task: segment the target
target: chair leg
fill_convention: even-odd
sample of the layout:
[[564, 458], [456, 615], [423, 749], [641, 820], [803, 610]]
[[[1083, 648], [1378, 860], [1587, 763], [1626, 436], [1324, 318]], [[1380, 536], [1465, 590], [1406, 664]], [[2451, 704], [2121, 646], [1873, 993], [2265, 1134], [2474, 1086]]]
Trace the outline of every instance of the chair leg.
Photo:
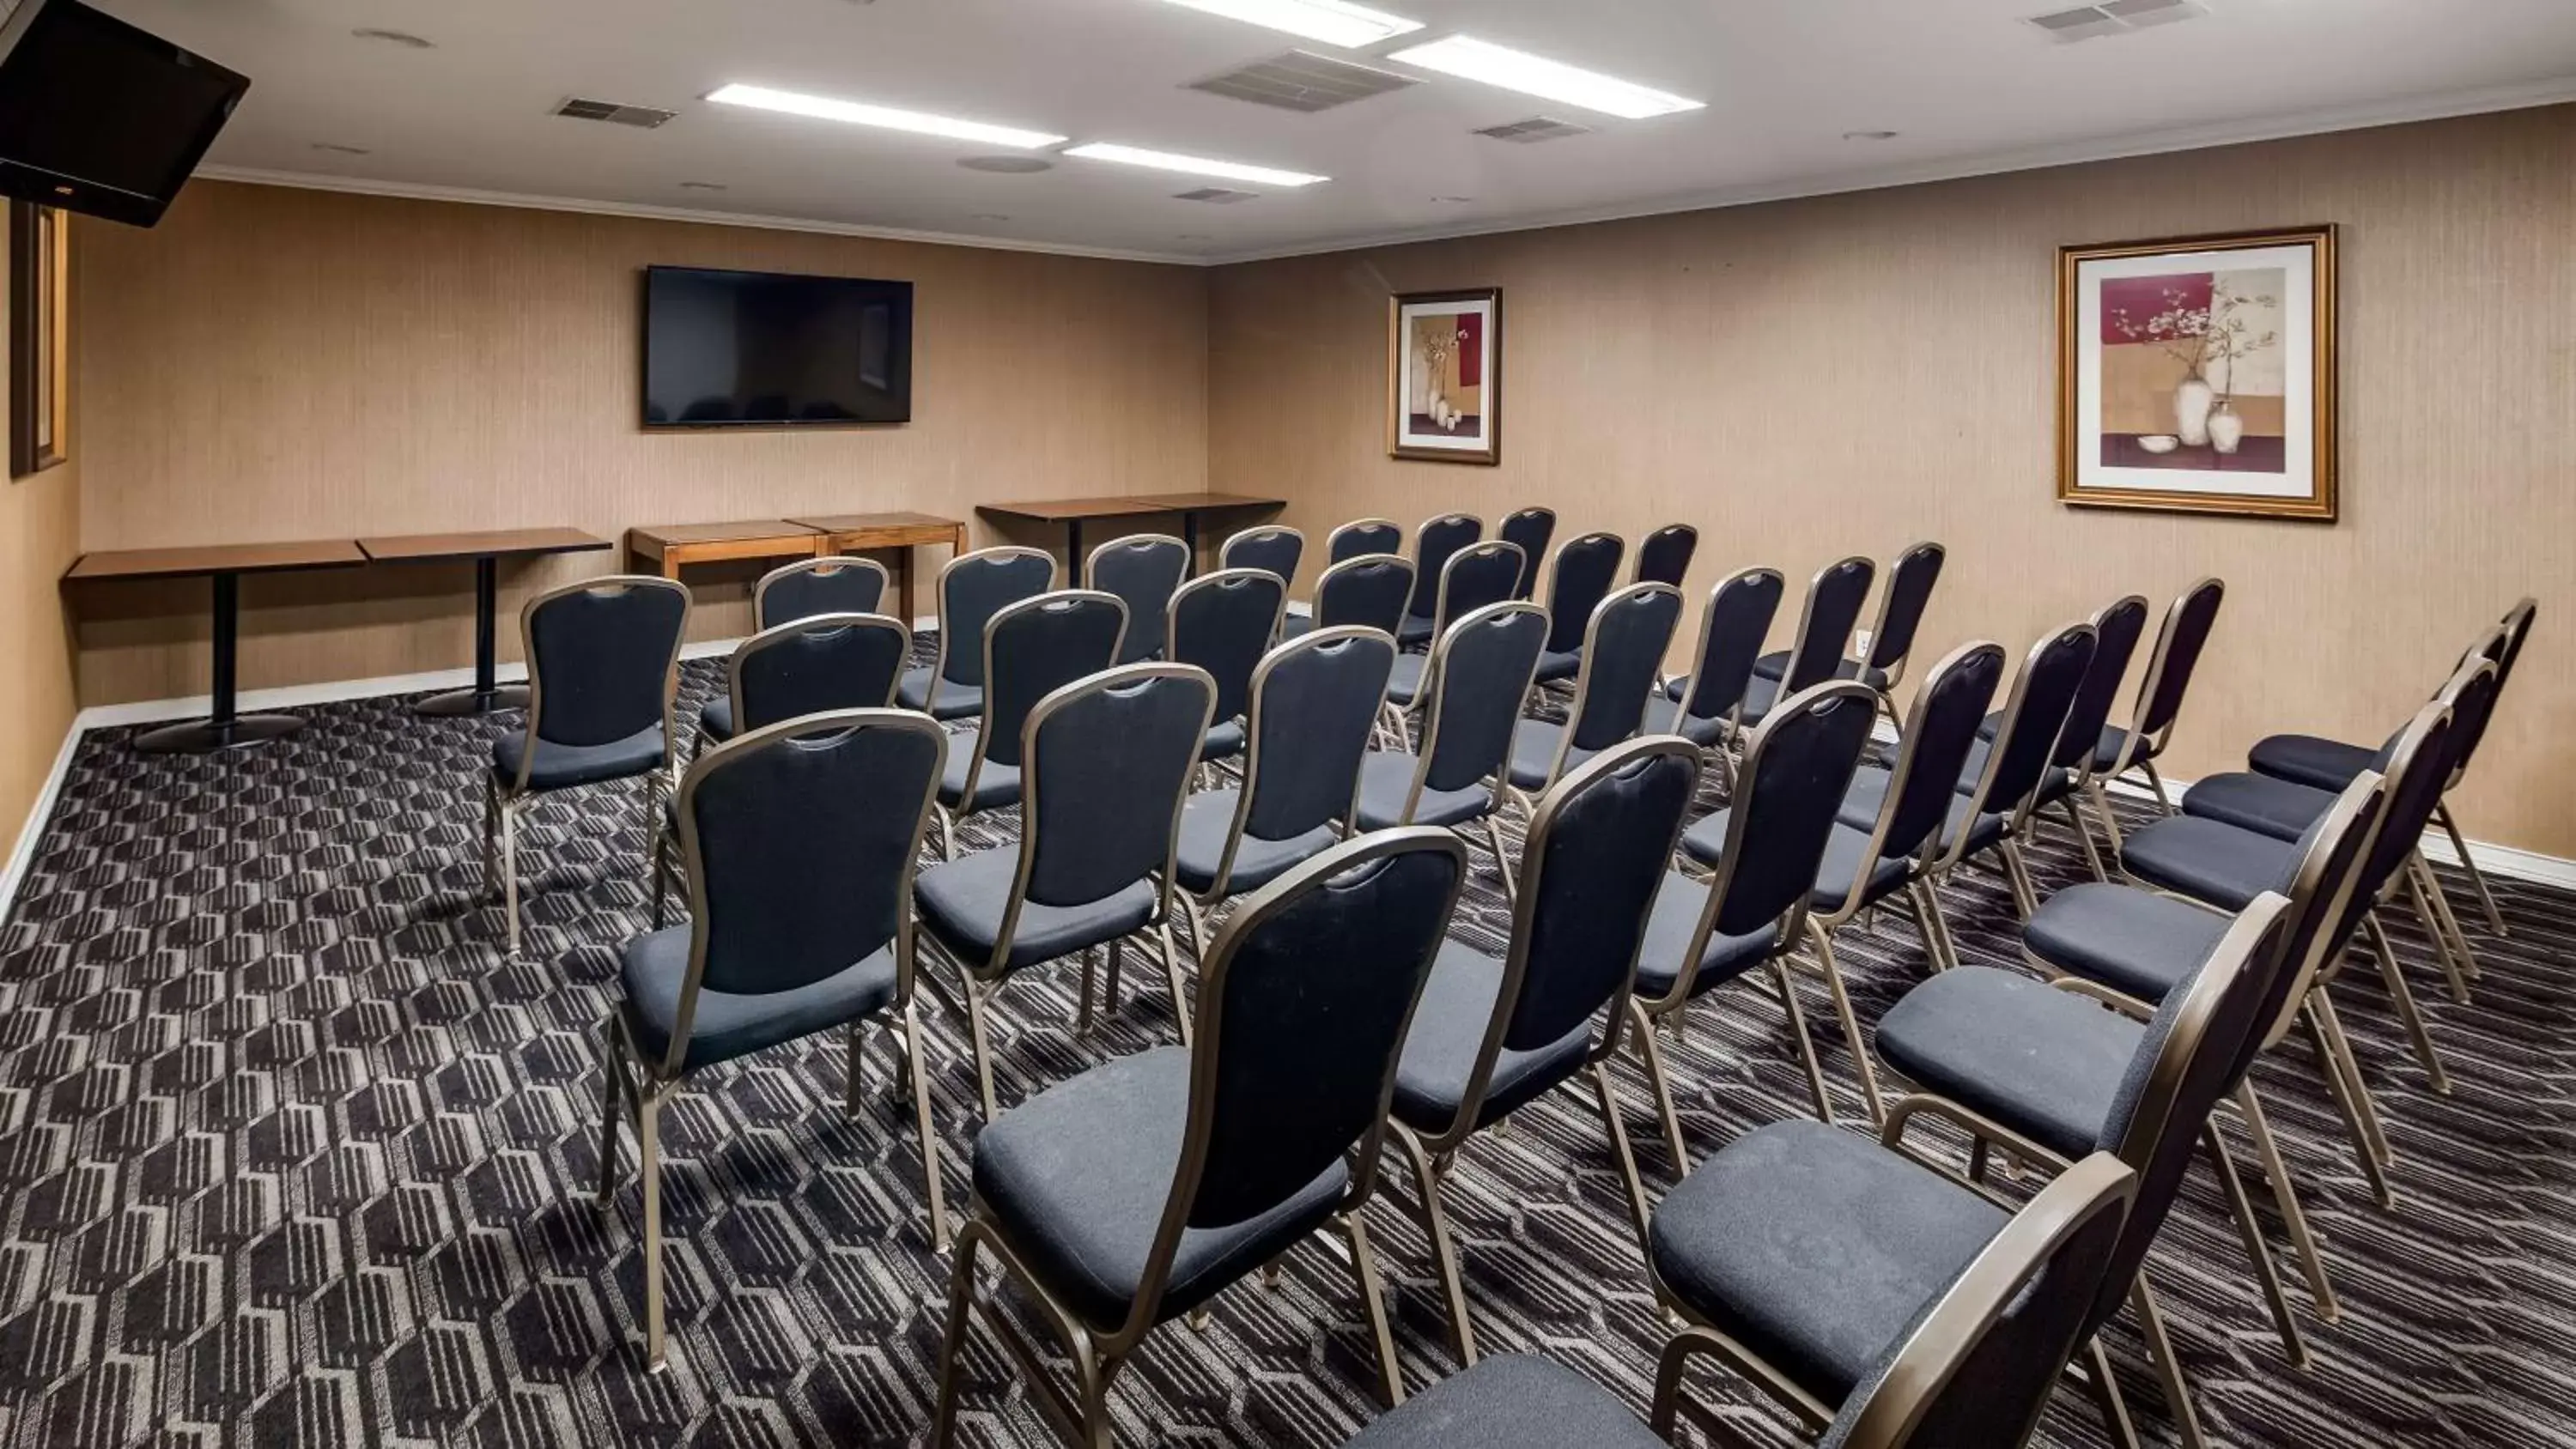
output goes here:
[[521, 927], [516, 859], [516, 828], [517, 808], [513, 802], [504, 802], [501, 807], [501, 828], [503, 889], [507, 927], [508, 955], [514, 959], [519, 956], [521, 945]]
[[930, 1243], [935, 1251], [947, 1247], [947, 1229], [942, 1187], [939, 1146], [932, 1114], [930, 1089], [916, 1007], [909, 1000], [903, 1005], [900, 1031], [909, 1070], [904, 1073], [910, 1080], [928, 1209]]
[[1392, 1134], [1410, 1164], [1415, 1180], [1419, 1207], [1451, 1321], [1453, 1347], [1461, 1368], [1472, 1366], [1477, 1360], [1476, 1346], [1456, 1254], [1441, 1200], [1442, 1164], [1435, 1164], [1417, 1136], [1398, 1123]]
[[2404, 869], [2409, 905], [2435, 947], [2437, 960], [2445, 975], [2448, 992], [2455, 1003], [2466, 1004], [2470, 1001], [2469, 982], [2479, 974], [2475, 959], [2441, 896], [2440, 885], [2418, 851], [2407, 860]]
[[1507, 905], [1516, 905], [1518, 884], [1500, 833], [1498, 813], [1488, 813], [1483, 822], [1487, 842], [1494, 857]]
[[998, 1115], [989, 1046], [984, 997], [989, 989], [970, 975], [964, 978], [963, 986], [970, 1030], [970, 1037], [984, 1124], [989, 1125]]
[[[2320, 988], [2310, 999], [2316, 1015], [2311, 1027], [2325, 1042], [2325, 1060], [2336, 1070], [2350, 1094], [2358, 1129], [2358, 1140], [2370, 1162], [2383, 1169], [2394, 1165], [2393, 1152], [2358, 1060], [2329, 993]], [[2380, 1186], [2384, 1206], [2394, 1204], [2383, 1182]]]
[[1772, 957], [1771, 965], [1792, 1036], [1800, 1053], [1820, 1121], [1831, 1125], [1837, 1121], [1825, 1075], [1801, 1004], [1798, 998], [1788, 957], [1780, 955]]
[[647, 872], [653, 871], [658, 864], [661, 827], [660, 799], [662, 786], [666, 779], [664, 772], [657, 768], [646, 773], [641, 791], [643, 812], [642, 829], [644, 860]]
[[1668, 1160], [1675, 1183], [1686, 1177], [1690, 1169], [1690, 1159], [1669, 1085], [1668, 1073], [1655, 1037], [1653, 1023], [1641, 1004], [1631, 997], [1627, 1006], [1641, 1061], [1651, 1089], [1656, 1099], [1660, 1121], [1668, 1149]]
[[1123, 970], [1123, 942], [1113, 942], [1106, 954], [1105, 1011], [1109, 1017], [1115, 1018], [1121, 1010]]
[[2087, 1385], [2104, 1420], [2106, 1434], [2115, 1449], [2139, 1449], [2139, 1440], [2111, 1367], [2110, 1360], [2097, 1332], [2089, 1342], [2086, 1352], [2086, 1375]]
[[1929, 963], [1936, 973], [1960, 966], [1955, 943], [1949, 932], [1944, 911], [1940, 905], [1935, 883], [1929, 880], [1918, 880], [1908, 885], [1908, 898], [1915, 910], [1919, 932], [1924, 942]]
[[1210, 942], [1208, 924], [1211, 907], [1185, 893], [1180, 898], [1193, 947], [1193, 959], [1201, 970], [1205, 970]]
[[937, 1407], [930, 1442], [934, 1449], [944, 1449], [953, 1439], [959, 1365], [971, 1315], [975, 1257], [986, 1230], [980, 1220], [970, 1220], [958, 1236], [951, 1278], [951, 1297], [939, 1366]]
[[2468, 941], [2448, 895], [2429, 863], [2419, 851], [2415, 857], [2424, 892], [2458, 954], [2458, 958], [2468, 980], [2473, 983], [2482, 979], [2482, 967]]
[[2072, 796], [2062, 796], [2058, 803], [2066, 818], [2069, 827], [2082, 849], [2091, 872], [2097, 881], [2107, 881], [2109, 877], [2104, 860], [2085, 821]]
[[1642, 1259], [1649, 1255], [1650, 1206], [1617, 1099], [1607, 1059], [1593, 1062], [1590, 1070], [1606, 1130], [1629, 1195], [1632, 1215]]
[[1156, 924], [1156, 937], [1166, 976], [1181, 1044], [1186, 1047], [1192, 1044], [1194, 1034], [1193, 1015], [1189, 996], [1173, 941], [1168, 914]]
[[662, 1104], [658, 1091], [646, 1090], [638, 1100], [637, 1122], [641, 1159], [641, 1183], [645, 1232], [645, 1272], [647, 1332], [646, 1355], [648, 1371], [659, 1372], [665, 1367], [665, 1316], [662, 1250], [662, 1234], [659, 1171], [658, 1119]]
[[2487, 881], [2445, 800], [2436, 806], [2433, 818], [2441, 827], [2452, 846], [2488, 921], [2492, 934], [2501, 937], [2510, 935], [2507, 926]]
[[482, 847], [482, 876], [481, 899], [490, 900], [496, 889], [496, 851], [500, 810], [498, 787], [488, 770], [483, 776], [484, 800]]
[[2167, 1398], [2168, 1409], [2185, 1449], [2206, 1449], [2207, 1441], [2200, 1428], [2181, 1364], [2142, 1264], [2135, 1278], [2131, 1296], [2152, 1365]]
[[2024, 856], [2017, 841], [2008, 839], [2001, 843], [1998, 853], [2016, 913], [2025, 923], [2038, 906], [2037, 893]]
[[2102, 782], [2096, 780], [2087, 783], [2085, 787], [2087, 795], [2104, 827], [2111, 857], [2116, 858], [2122, 849], [2123, 839], [2106, 789]]
[[1382, 1404], [1390, 1410], [1404, 1401], [1401, 1374], [1375, 1257], [1359, 1208], [1355, 1207], [1337, 1218], [1349, 1241], [1351, 1264], [1373, 1340], [1381, 1379]]
[[1831, 947], [1828, 933], [1809, 916], [1806, 922], [1829, 991], [1846, 1037], [1847, 1048], [1853, 1055], [1873, 1126], [1884, 1126], [1885, 1113], [1868, 1046], [1862, 1035]]
[[2175, 814], [2175, 807], [2161, 778], [2151, 759], [2137, 760], [2137, 767], [2144, 775], [2166, 815]]
[[954, 862], [956, 857], [954, 841], [954, 821], [945, 806], [933, 804], [933, 816], [938, 829], [939, 845], [943, 860]]
[[2294, 1367], [2307, 1368], [2311, 1360], [2248, 1193], [2221, 1137], [2215, 1118], [2204, 1126], [2201, 1143], [2220, 1182], [2288, 1361]]
[[1112, 1428], [1108, 1407], [1108, 1395], [1121, 1360], [1102, 1358], [1091, 1345], [1087, 1333], [1077, 1329], [1073, 1355], [1076, 1382], [1081, 1442], [1085, 1449], [1110, 1449]]
[[600, 1148], [600, 1174], [596, 1203], [603, 1210], [610, 1205], [614, 1191], [617, 1160], [617, 1125], [624, 1108], [626, 1069], [623, 1041], [613, 1019], [603, 1020], [603, 1073], [602, 1132]]
[[1675, 1443], [1681, 1392], [1695, 1348], [1695, 1340], [1691, 1335], [1685, 1334], [1669, 1340], [1660, 1357], [1651, 1412], [1650, 1425], [1655, 1435], [1668, 1443]]
[[1086, 947], [1081, 954], [1081, 969], [1078, 998], [1076, 1035], [1088, 1035], [1093, 1025], [1093, 1006], [1098, 965], [1098, 951], [1096, 947]]
[[2340, 1320], [2340, 1307], [2293, 1181], [2270, 1130], [2268, 1120], [2250, 1080], [2240, 1081], [2236, 1102], [2306, 1281], [2318, 1320], [2331, 1324]]
[[2424, 1068], [2433, 1091], [2446, 1096], [2452, 1089], [2429, 1034], [2428, 1029], [2401, 969], [2376, 910], [2364, 914], [2363, 927], [2369, 938], [2384, 982], [2397, 1012], [2411, 1039], [2415, 1053]]

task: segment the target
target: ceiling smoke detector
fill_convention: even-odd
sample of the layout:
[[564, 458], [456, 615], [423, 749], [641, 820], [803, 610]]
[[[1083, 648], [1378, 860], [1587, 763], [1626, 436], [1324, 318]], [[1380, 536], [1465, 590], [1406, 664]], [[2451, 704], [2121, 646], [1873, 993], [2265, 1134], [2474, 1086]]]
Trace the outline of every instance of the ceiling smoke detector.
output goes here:
[[659, 108], [602, 101], [575, 97], [564, 100], [551, 114], [563, 117], [616, 124], [643, 129], [656, 129], [676, 117], [676, 112]]

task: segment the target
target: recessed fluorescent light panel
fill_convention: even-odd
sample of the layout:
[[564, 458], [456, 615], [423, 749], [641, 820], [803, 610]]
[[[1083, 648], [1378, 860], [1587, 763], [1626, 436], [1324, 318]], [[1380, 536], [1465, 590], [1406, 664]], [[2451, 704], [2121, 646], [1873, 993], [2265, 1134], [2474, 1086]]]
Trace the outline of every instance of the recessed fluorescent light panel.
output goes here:
[[1300, 187], [1329, 180], [1324, 176], [1106, 143], [1092, 143], [1069, 148], [1064, 155], [1203, 176], [1283, 187]]
[[1021, 149], [1032, 149], [1055, 145], [1067, 139], [1063, 136], [874, 105], [739, 84], [728, 84], [706, 97], [712, 102]]
[[1362, 47], [1422, 28], [1422, 23], [1338, 0], [1172, 0], [1168, 2], [1346, 48]]
[[1462, 35], [1453, 36], [1394, 52], [1388, 59], [1623, 118], [1638, 119], [1704, 107], [1703, 103]]

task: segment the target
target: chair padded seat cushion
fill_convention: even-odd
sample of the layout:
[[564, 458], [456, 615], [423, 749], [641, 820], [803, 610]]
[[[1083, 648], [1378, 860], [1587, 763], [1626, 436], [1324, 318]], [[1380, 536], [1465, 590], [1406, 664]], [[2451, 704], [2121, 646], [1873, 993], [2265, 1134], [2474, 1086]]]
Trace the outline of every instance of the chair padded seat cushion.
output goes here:
[[[985, 1125], [973, 1146], [974, 1193], [1033, 1274], [1095, 1328], [1122, 1322], [1139, 1288], [1180, 1158], [1188, 1110], [1190, 1062], [1185, 1048], [1163, 1047], [1109, 1061], [1027, 1099]], [[1226, 1227], [1187, 1229], [1179, 1241], [1158, 1313], [1163, 1320], [1182, 1314], [1252, 1271], [1329, 1218], [1348, 1183], [1347, 1167], [1339, 1160], [1269, 1212]]]
[[1400, 621], [1397, 632], [1398, 645], [1414, 645], [1427, 644], [1435, 637], [1436, 619], [1408, 613]]
[[898, 682], [897, 703], [904, 708], [926, 711], [942, 721], [976, 716], [982, 709], [981, 687], [956, 683], [942, 678], [934, 682], [932, 665], [909, 668]]
[[700, 726], [710, 738], [719, 741], [729, 741], [735, 733], [732, 703], [728, 695], [719, 694], [702, 705], [698, 715]]
[[[1544, 720], [1524, 720], [1515, 729], [1508, 775], [1511, 784], [1524, 790], [1536, 790], [1547, 784], [1567, 727], [1564, 723]], [[1591, 757], [1592, 752], [1577, 748], [1567, 750], [1564, 768], [1570, 772]]]
[[1791, 1121], [1758, 1128], [1724, 1147], [1671, 1191], [1652, 1215], [1649, 1252], [1657, 1275], [1682, 1301], [1828, 1405], [1841, 1403], [1872, 1370], [1884, 1351], [2008, 1223], [2005, 1210], [1871, 1139], [1821, 1122]]
[[[1812, 909], [1829, 914], [1842, 908], [1870, 844], [1870, 832], [1858, 830], [1837, 823], [1831, 830], [1810, 898]], [[1862, 905], [1873, 904], [1900, 890], [1906, 882], [1909, 864], [1905, 857], [1879, 859], [1872, 865], [1861, 887]], [[1984, 821], [1995, 822], [1999, 817], [1987, 816]]]
[[[1413, 1018], [1398, 1064], [1392, 1116], [1421, 1132], [1446, 1130], [1456, 1118], [1501, 989], [1505, 963], [1455, 941], [1443, 939]], [[1476, 1126], [1489, 1124], [1575, 1074], [1582, 1067], [1592, 1030], [1588, 1021], [1557, 1041], [1531, 1050], [1500, 1049]]]
[[[2119, 726], [2105, 724], [2094, 754], [2093, 770], [2106, 772], [2117, 762], [2120, 752], [2129, 739], [2129, 731]], [[2137, 756], [2131, 763], [2154, 760], [2157, 752], [2151, 743], [2142, 741]]]
[[1943, 973], [1912, 988], [1880, 1018], [1875, 1045], [1882, 1060], [1927, 1090], [1989, 1117], [2072, 1160], [2094, 1151], [2132, 1059], [2145, 1035], [2145, 1024], [2090, 999], [2016, 972], [1970, 965]]
[[1342, 1449], [1568, 1449], [1664, 1449], [1664, 1444], [1611, 1394], [1577, 1372], [1539, 1356], [1515, 1354], [1484, 1358], [1473, 1367], [1433, 1385], [1361, 1430]]
[[[542, 740], [535, 741], [535, 754], [528, 770], [527, 789], [543, 791], [634, 777], [661, 766], [665, 758], [664, 731], [658, 723], [629, 737], [597, 745], [573, 746]], [[503, 787], [515, 785], [530, 742], [524, 729], [493, 740], [491, 754], [495, 776]]]
[[[915, 901], [921, 919], [942, 945], [978, 972], [990, 961], [1017, 868], [1019, 848], [1015, 845], [977, 852], [922, 870], [915, 879]], [[1158, 899], [1152, 881], [1141, 879], [1099, 901], [1078, 905], [1047, 905], [1031, 900], [1024, 903], [1004, 966], [1015, 970], [1127, 935], [1150, 921]]]
[[1210, 725], [1204, 737], [1200, 753], [1201, 761], [1232, 758], [1242, 752], [1247, 738], [1247, 727], [1241, 719], [1219, 720]]
[[2160, 820], [2126, 837], [2121, 852], [2121, 863], [2131, 874], [2149, 883], [2231, 911], [2241, 911], [2264, 891], [2289, 892], [2300, 855], [2295, 844], [2208, 819], [2178, 816]]
[[[843, 970], [793, 990], [740, 996], [701, 987], [691, 1023], [682, 1070], [695, 1070], [858, 1020], [893, 1003], [898, 985], [895, 957], [890, 943]], [[658, 1067], [676, 1027], [681, 993], [690, 958], [692, 926], [681, 925], [635, 937], [623, 949], [620, 970], [624, 993], [620, 1008], [632, 1037], [650, 1065]]]
[[[1361, 766], [1358, 799], [1359, 826], [1364, 830], [1385, 829], [1403, 822], [1401, 816], [1417, 765], [1417, 757], [1409, 751], [1387, 750], [1365, 753]], [[1446, 792], [1425, 786], [1410, 823], [1454, 827], [1480, 819], [1491, 812], [1493, 791], [1482, 783]]]
[[1744, 697], [1739, 710], [1739, 722], [1748, 727], [1757, 723], [1766, 716], [1779, 699], [1781, 682], [1756, 674], [1748, 680]]
[[[1182, 813], [1176, 868], [1177, 883], [1194, 894], [1204, 895], [1211, 888], [1242, 792], [1231, 786], [1191, 795]], [[1257, 889], [1338, 842], [1329, 822], [1299, 836], [1284, 840], [1267, 840], [1247, 832], [1240, 841], [1227, 883], [1229, 894]]]
[[[1846, 658], [1838, 661], [1833, 677], [1840, 680], [1859, 680], [1874, 689], [1884, 690], [1888, 684], [1885, 670], [1865, 666], [1858, 660]], [[1758, 677], [1775, 682], [1785, 678], [1788, 671], [1791, 657], [1790, 651], [1783, 650], [1763, 655], [1757, 659], [1754, 669]]]
[[2174, 897], [2120, 884], [2087, 881], [2055, 893], [2040, 904], [2025, 926], [2024, 943], [2029, 953], [2050, 967], [2112, 988], [2153, 1007], [2198, 970], [2232, 925], [2232, 917]]
[[975, 777], [975, 787], [971, 797], [966, 794], [966, 778], [974, 760], [977, 732], [971, 729], [952, 734], [937, 794], [939, 803], [953, 810], [977, 811], [1015, 804], [1022, 796], [1022, 771], [1017, 767], [986, 759]]
[[1281, 635], [1283, 639], [1296, 638], [1312, 632], [1318, 627], [1315, 615], [1311, 612], [1296, 612], [1301, 606], [1292, 604], [1282, 620]]
[[[1875, 764], [1860, 766], [1837, 811], [1838, 825], [1865, 833], [1873, 827], [1882, 808], [1892, 772]], [[1945, 851], [1956, 842], [1962, 829], [1967, 828], [1975, 777], [1969, 776], [1965, 792], [1955, 791], [1943, 825], [1941, 844]], [[1986, 850], [2002, 837], [2006, 817], [2004, 812], [1988, 811], [1977, 817], [1970, 853]]]
[[1410, 707], [1420, 694], [1428, 662], [1428, 655], [1406, 653], [1398, 655], [1391, 665], [1386, 693], [1389, 701], [1400, 707]]
[[1703, 749], [1715, 747], [1722, 735], [1724, 722], [1720, 719], [1685, 716], [1680, 701], [1666, 694], [1658, 693], [1648, 698], [1640, 727], [1640, 734], [1678, 734]]
[[2332, 808], [2337, 793], [2254, 772], [2230, 772], [2211, 776], [2193, 785], [2184, 795], [2180, 805], [2184, 815], [2212, 820], [2286, 841], [2297, 841], [2312, 823]]
[[1577, 648], [1564, 650], [1543, 650], [1536, 668], [1533, 682], [1541, 684], [1576, 678], [1580, 674], [1582, 663], [1582, 651]]
[[[1706, 903], [1710, 885], [1668, 869], [1653, 903], [1640, 951], [1635, 991], [1640, 998], [1659, 999], [1668, 995], [1680, 977], [1685, 952]], [[1760, 966], [1767, 957], [1777, 933], [1767, 929], [1736, 937], [1712, 931], [1692, 983], [1691, 996], [1697, 997]]]
[[2306, 735], [2276, 735], [2259, 740], [2249, 753], [2249, 765], [2258, 773], [2323, 790], [2339, 792], [2364, 770], [2372, 768], [2377, 757], [2371, 749], [2358, 745]]

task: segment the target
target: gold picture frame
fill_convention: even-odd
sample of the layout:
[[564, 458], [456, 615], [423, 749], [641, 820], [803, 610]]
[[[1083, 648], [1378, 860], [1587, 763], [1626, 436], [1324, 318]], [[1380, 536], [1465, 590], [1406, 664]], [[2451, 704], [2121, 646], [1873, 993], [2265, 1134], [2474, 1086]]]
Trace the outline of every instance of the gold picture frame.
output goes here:
[[1395, 458], [1487, 465], [1499, 463], [1502, 399], [1502, 317], [1499, 287], [1397, 294], [1390, 298], [1388, 318], [1387, 449]]
[[2330, 225], [2059, 248], [2056, 281], [2058, 357], [2057, 499], [2072, 506], [2199, 512], [2332, 522], [2337, 516], [2337, 420], [2336, 232]]
[[11, 202], [9, 232], [9, 350], [10, 472], [14, 478], [30, 475], [66, 462], [69, 448], [69, 212], [22, 202]]

